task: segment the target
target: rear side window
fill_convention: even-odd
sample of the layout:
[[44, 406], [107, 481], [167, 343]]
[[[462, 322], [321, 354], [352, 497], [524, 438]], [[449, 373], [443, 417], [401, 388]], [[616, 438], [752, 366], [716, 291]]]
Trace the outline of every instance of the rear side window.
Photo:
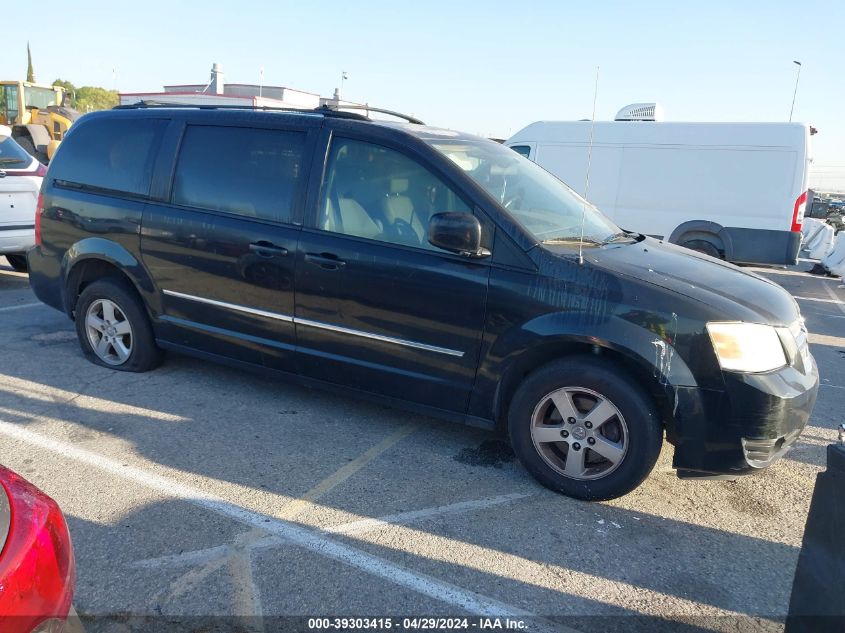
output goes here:
[[77, 128], [71, 128], [71, 132], [60, 148], [50, 167], [50, 177], [57, 181], [112, 191], [143, 196], [149, 195], [153, 166], [159, 143], [168, 121], [160, 119], [135, 119], [117, 117], [84, 122]]
[[15, 141], [10, 137], [0, 136], [0, 170], [9, 169], [19, 169], [28, 167], [32, 162], [32, 157]]
[[183, 139], [176, 169], [172, 198], [174, 204], [278, 222], [288, 222], [292, 219], [294, 200], [303, 176], [303, 159], [306, 135], [300, 132], [233, 127], [189, 126]]

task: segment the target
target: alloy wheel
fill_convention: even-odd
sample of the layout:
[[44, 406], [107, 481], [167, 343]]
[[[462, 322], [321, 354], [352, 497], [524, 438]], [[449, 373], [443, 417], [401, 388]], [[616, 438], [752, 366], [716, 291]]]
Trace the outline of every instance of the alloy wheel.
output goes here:
[[125, 314], [117, 304], [107, 299], [98, 299], [91, 303], [86, 313], [85, 324], [89, 342], [94, 353], [104, 362], [110, 365], [120, 365], [126, 362], [131, 354], [134, 341], [131, 326]]
[[601, 478], [611, 473], [622, 463], [628, 448], [628, 430], [624, 418], [619, 410], [609, 399], [595, 391], [580, 387], [562, 387], [550, 393], [540, 400], [534, 410], [531, 421], [531, 438], [537, 452], [547, 464], [560, 474], [578, 480], [592, 480]]

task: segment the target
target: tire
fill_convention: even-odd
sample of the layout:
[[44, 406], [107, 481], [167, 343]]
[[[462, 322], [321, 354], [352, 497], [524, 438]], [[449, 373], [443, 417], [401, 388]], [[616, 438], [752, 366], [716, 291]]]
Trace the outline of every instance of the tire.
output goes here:
[[30, 155], [37, 159], [41, 163], [46, 165], [48, 161], [47, 154], [37, 151], [31, 137], [27, 134], [13, 135], [13, 140]]
[[24, 273], [28, 271], [28, 263], [25, 254], [17, 253], [10, 253], [5, 255], [6, 258], [9, 264], [15, 271]]
[[[516, 392], [509, 407], [508, 426], [512, 447], [523, 466], [544, 486], [568, 496], [586, 500], [607, 500], [625, 495], [641, 484], [653, 469], [662, 447], [663, 429], [653, 401], [640, 385], [609, 362], [596, 357], [578, 356], [550, 363], [528, 375]], [[591, 415], [605, 418], [596, 422], [590, 420]], [[561, 416], [564, 407], [570, 415]]]
[[706, 240], [697, 239], [684, 242], [680, 245], [686, 248], [708, 255], [717, 259], [721, 259], [722, 256], [718, 248], [713, 244]]
[[157, 347], [149, 318], [141, 301], [134, 289], [125, 281], [113, 277], [96, 281], [87, 286], [77, 299], [75, 310], [76, 330], [83, 353], [93, 363], [116, 370], [132, 372], [145, 372], [159, 365], [163, 356], [161, 350]]

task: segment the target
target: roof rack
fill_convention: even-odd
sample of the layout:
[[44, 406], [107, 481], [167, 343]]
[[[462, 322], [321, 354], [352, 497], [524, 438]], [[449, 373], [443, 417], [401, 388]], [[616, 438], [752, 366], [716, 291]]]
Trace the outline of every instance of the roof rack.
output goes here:
[[270, 111], [317, 114], [336, 117], [370, 121], [369, 117], [357, 112], [351, 112], [347, 110], [358, 110], [385, 114], [406, 120], [411, 123], [424, 125], [422, 121], [414, 117], [397, 112], [380, 108], [360, 105], [348, 105], [330, 106], [326, 104], [312, 109], [285, 107], [226, 104], [199, 104], [177, 103], [149, 100], [141, 100], [132, 104], [124, 104], [116, 106], [112, 109], [175, 108], [184, 109], [219, 110], [237, 109], [259, 111]]

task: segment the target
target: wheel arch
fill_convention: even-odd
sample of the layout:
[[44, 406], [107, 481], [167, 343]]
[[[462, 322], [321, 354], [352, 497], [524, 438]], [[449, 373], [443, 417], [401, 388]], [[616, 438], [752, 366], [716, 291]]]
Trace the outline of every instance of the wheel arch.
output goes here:
[[47, 155], [48, 147], [52, 139], [47, 128], [41, 124], [18, 124], [13, 126], [13, 138], [25, 136], [29, 139], [36, 151], [45, 155]]
[[151, 279], [146, 270], [138, 260], [124, 247], [110, 240], [91, 237], [77, 243], [65, 253], [61, 264], [64, 283], [62, 287], [65, 312], [73, 319], [76, 300], [85, 287], [96, 280], [108, 277], [126, 280], [139, 296], [149, 313], [150, 309], [148, 299], [154, 295], [154, 287]]
[[671, 345], [659, 339], [657, 335], [639, 327], [641, 336], [634, 340], [615, 339], [577, 334], [570, 334], [546, 337], [536, 340], [532, 345], [510, 359], [496, 387], [494, 399], [493, 414], [497, 430], [505, 430], [507, 423], [507, 416], [511, 401], [519, 386], [530, 374], [550, 363], [569, 357], [592, 355], [605, 359], [619, 367], [649, 395], [656, 405], [669, 440], [674, 441], [676, 434], [675, 422], [673, 413], [676, 398], [674, 385], [696, 385], [689, 369]]
[[730, 260], [733, 254], [733, 244], [729, 232], [720, 224], [707, 220], [691, 220], [678, 225], [673, 231], [667, 240], [671, 243], [680, 245], [687, 241], [697, 239], [703, 239], [713, 244], [718, 250], [722, 252], [726, 260]]

